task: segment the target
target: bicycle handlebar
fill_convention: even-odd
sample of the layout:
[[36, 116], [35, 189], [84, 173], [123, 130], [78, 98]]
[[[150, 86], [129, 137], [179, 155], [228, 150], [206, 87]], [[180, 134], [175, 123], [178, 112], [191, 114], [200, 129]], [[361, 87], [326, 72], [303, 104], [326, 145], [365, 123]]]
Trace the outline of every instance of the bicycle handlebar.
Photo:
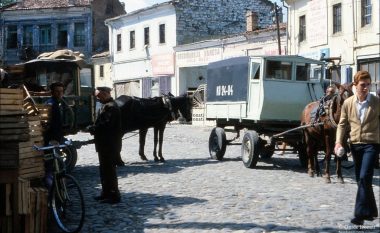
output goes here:
[[56, 148], [64, 148], [70, 145], [71, 143], [70, 141], [66, 141], [65, 144], [52, 145], [46, 146], [40, 146], [40, 147], [36, 145], [33, 145], [33, 149], [37, 150], [38, 151], [50, 150]]

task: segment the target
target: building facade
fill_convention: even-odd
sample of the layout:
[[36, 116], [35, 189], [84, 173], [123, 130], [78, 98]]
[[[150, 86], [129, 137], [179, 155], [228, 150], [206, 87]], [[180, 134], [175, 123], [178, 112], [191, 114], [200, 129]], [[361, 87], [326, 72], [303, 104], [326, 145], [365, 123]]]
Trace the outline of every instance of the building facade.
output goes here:
[[371, 73], [373, 85], [371, 85], [371, 91], [374, 92], [380, 88], [380, 23], [379, 12], [380, 6], [378, 0], [360, 0], [356, 1], [348, 0], [286, 0], [285, 2], [289, 5], [288, 18], [288, 27], [290, 37], [288, 43], [289, 53], [300, 55], [317, 59], [324, 58], [335, 58], [337, 67], [337, 71], [335, 75], [331, 75], [333, 80], [343, 83], [350, 82], [357, 70], [366, 70]]
[[53, 51], [61, 49], [68, 49], [83, 53], [88, 62], [94, 50], [97, 52], [108, 50], [108, 39], [107, 35], [108, 29], [104, 24], [105, 19], [117, 16], [125, 13], [124, 6], [117, 0], [67, 0], [63, 1], [47, 0], [43, 1], [27, 0], [20, 0], [2, 9], [0, 20], [1, 27], [0, 54], [2, 62], [6, 65], [18, 63], [29, 60], [46, 51]]
[[112, 89], [113, 85], [113, 81], [111, 76], [112, 70], [109, 53], [108, 51], [102, 53], [96, 54], [92, 56], [92, 61], [93, 69], [94, 81], [95, 87], [104, 86], [111, 87]]
[[175, 56], [173, 47], [179, 45], [241, 33], [246, 31], [246, 13], [248, 9], [255, 13], [255, 27], [264, 28], [272, 24], [272, 18], [269, 13], [273, 6], [272, 2], [265, 0], [242, 0], [238, 1], [210, 0], [176, 0], [158, 4], [121, 16], [106, 20], [109, 29], [111, 62], [113, 79], [115, 83], [116, 95], [124, 94], [142, 97], [156, 96], [169, 91], [180, 95], [175, 72]]

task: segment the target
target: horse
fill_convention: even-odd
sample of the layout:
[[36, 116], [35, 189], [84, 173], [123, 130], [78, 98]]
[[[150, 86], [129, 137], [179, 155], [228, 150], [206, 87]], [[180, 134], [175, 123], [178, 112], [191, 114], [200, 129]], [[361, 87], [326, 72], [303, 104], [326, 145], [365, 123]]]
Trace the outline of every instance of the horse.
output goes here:
[[[334, 154], [334, 149], [336, 134], [337, 123], [339, 122], [341, 111], [341, 107], [345, 99], [353, 95], [352, 88], [352, 84], [343, 84], [335, 83], [338, 89], [338, 93], [333, 95], [323, 106], [326, 110], [325, 114], [317, 116], [317, 112], [319, 111], [320, 101], [312, 102], [305, 106], [301, 116], [301, 125], [311, 125], [311, 127], [307, 127], [303, 129], [303, 140], [306, 145], [306, 149], [308, 160], [308, 173], [310, 177], [313, 177], [316, 171], [319, 177], [321, 174], [318, 162], [318, 152], [322, 150], [325, 152], [325, 179], [326, 183], [331, 183], [330, 174], [330, 165], [331, 155]], [[341, 158], [336, 157], [336, 172], [340, 183], [344, 183], [341, 168]]]
[[[154, 127], [154, 152], [153, 150], [154, 161], [158, 162], [159, 161], [164, 162], [165, 160], [162, 154], [162, 148], [164, 131], [167, 123], [179, 119], [179, 112], [187, 121], [191, 121], [192, 113], [192, 97], [186, 95], [175, 97], [170, 93], [167, 95], [163, 95], [162, 97], [142, 98], [130, 96], [122, 95], [115, 99], [116, 103], [119, 105], [121, 112], [123, 134], [136, 130], [139, 130], [139, 154], [142, 160], [148, 160], [144, 153], [145, 141], [147, 132], [150, 127]], [[158, 158], [157, 155], [157, 144], [159, 144], [158, 151]]]

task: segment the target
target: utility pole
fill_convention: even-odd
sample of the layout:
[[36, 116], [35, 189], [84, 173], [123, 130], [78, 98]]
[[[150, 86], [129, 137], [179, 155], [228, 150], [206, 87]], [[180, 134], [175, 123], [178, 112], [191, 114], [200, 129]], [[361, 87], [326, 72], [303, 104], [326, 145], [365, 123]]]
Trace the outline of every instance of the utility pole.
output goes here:
[[274, 5], [274, 9], [275, 19], [277, 32], [278, 48], [278, 52], [280, 56], [281, 54], [281, 41], [280, 36], [279, 19], [279, 8], [275, 2]]

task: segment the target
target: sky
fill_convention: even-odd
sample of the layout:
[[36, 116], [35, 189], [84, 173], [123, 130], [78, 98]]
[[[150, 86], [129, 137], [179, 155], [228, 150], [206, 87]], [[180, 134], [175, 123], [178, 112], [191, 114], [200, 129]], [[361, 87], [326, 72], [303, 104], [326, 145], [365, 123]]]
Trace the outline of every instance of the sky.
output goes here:
[[[128, 13], [133, 11], [136, 10], [153, 5], [153, 4], [160, 3], [168, 1], [169, 0], [121, 0], [119, 1], [124, 2], [126, 7], [125, 8], [127, 12]], [[278, 2], [276, 3], [280, 6], [282, 6], [282, 2], [279, 0], [272, 0], [272, 2]]]

